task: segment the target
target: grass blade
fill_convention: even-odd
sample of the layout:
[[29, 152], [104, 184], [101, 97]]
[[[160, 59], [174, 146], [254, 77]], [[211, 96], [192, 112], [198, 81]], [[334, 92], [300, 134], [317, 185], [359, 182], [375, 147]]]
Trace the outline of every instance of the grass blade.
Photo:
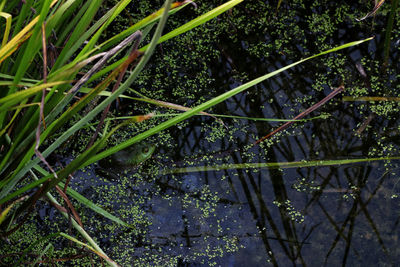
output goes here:
[[6, 22], [6, 25], [4, 33], [2, 42], [1, 47], [4, 47], [8, 40], [9, 33], [10, 33], [12, 17], [10, 14], [4, 12], [0, 12], [0, 16], [5, 18]]
[[323, 160], [305, 161], [283, 162], [242, 163], [240, 164], [224, 164], [213, 166], [200, 166], [181, 168], [174, 169], [168, 170], [163, 171], [162, 174], [169, 174], [186, 173], [195, 172], [218, 171], [222, 170], [243, 169], [261, 169], [265, 168], [272, 169], [302, 168], [311, 167], [321, 167], [343, 165], [360, 163], [367, 162], [387, 160], [399, 160], [400, 156], [395, 157], [391, 157], [369, 158], [355, 159], [333, 160]]
[[222, 94], [179, 115], [152, 128], [120, 144], [102, 152], [92, 158], [88, 160], [84, 166], [88, 165], [117, 152], [142, 140], [159, 132], [177, 124], [182, 121], [195, 115], [201, 111], [205, 110], [235, 95], [248, 89], [253, 86], [278, 74], [284, 71], [304, 62], [323, 55], [334, 52], [363, 43], [369, 41], [374, 38], [372, 37], [366, 39], [358, 41], [350, 42], [334, 48], [324, 51], [320, 53], [298, 61], [267, 74], [244, 84]]

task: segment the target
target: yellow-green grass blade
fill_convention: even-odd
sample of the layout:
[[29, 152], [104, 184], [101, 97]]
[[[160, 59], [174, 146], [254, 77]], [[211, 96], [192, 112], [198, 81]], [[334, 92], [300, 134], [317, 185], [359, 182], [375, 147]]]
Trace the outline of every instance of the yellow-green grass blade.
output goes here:
[[2, 0], [0, 3], [0, 11], [3, 11], [6, 1], [7, 0]]
[[0, 12], [0, 16], [6, 19], [6, 24], [5, 29], [2, 42], [1, 47], [4, 47], [8, 40], [9, 35], [11, 27], [12, 18], [11, 14], [9, 14], [4, 12]]
[[2, 62], [8, 57], [18, 48], [20, 44], [28, 38], [31, 34], [31, 30], [37, 22], [39, 18], [40, 17], [37, 17], [33, 20], [26, 26], [14, 37], [8, 42], [3, 46], [1, 47], [0, 52], [0, 63]]
[[55, 81], [57, 82], [52, 82], [38, 85], [21, 91], [18, 91], [12, 94], [6, 96], [2, 98], [0, 98], [0, 113], [6, 111], [11, 107], [36, 94], [42, 91], [42, 89], [46, 88], [50, 88], [59, 85], [64, 84], [70, 82], [68, 81]]

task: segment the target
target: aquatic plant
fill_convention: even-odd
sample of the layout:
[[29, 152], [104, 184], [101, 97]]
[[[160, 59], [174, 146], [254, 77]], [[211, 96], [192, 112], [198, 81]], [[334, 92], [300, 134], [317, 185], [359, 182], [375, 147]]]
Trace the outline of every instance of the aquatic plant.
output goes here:
[[[44, 1], [40, 2], [26, 1], [18, 15], [14, 25], [9, 23], [4, 26], [4, 43], [0, 51], [2, 77], [4, 78], [0, 111], [1, 141], [0, 170], [2, 179], [0, 183], [0, 203], [7, 207], [11, 207], [12, 201], [26, 195], [30, 196], [27, 200], [23, 199], [14, 213], [10, 217], [10, 209], [5, 209], [3, 213], [2, 233], [7, 236], [24, 224], [21, 218], [26, 211], [25, 219], [31, 216], [31, 209], [37, 200], [45, 195], [54, 203], [59, 206], [48, 192], [58, 186], [65, 189], [57, 191], [68, 204], [67, 194], [93, 210], [119, 224], [130, 227], [127, 223], [92, 203], [68, 187], [68, 176], [76, 170], [82, 168], [140, 141], [178, 124], [191, 117], [290, 68], [320, 56], [359, 44], [370, 39], [348, 43], [306, 58], [250, 81], [209, 100], [203, 97], [193, 98], [195, 106], [181, 114], [149, 128], [117, 145], [98, 153], [117, 130], [131, 122], [137, 122], [154, 117], [153, 113], [146, 116], [135, 116], [126, 122], [116, 126], [110, 131], [104, 131], [103, 135], [87, 150], [81, 149], [67, 166], [57, 170], [49, 162], [50, 155], [68, 143], [70, 137], [78, 131], [86, 127], [88, 123], [114, 100], [128, 90], [133, 81], [138, 77], [156, 45], [206, 22], [242, 1], [231, 1], [161, 36], [161, 32], [166, 19], [166, 12], [172, 14], [188, 3], [179, 3], [173, 6], [171, 12], [166, 8], [151, 15], [118, 34], [97, 45], [106, 29], [130, 1], [120, 1], [95, 22], [96, 11], [101, 10], [101, 1], [93, 1], [85, 3], [81, 1]], [[83, 244], [75, 238], [62, 233], [58, 235], [69, 239], [94, 251], [112, 265], [116, 264], [102, 251], [93, 238], [86, 234], [72, 205], [68, 205], [69, 212], [65, 209], [59, 208], [60, 212], [71, 221], [74, 227], [86, 238], [90, 245]], [[130, 55], [108, 64], [107, 59], [121, 53], [123, 46], [133, 42], [138, 45], [142, 35], [147, 37], [155, 22], [159, 23], [153, 38], [149, 43], [138, 49], [134, 47]], [[125, 82], [118, 80], [116, 90], [112, 93], [105, 94], [105, 99], [86, 113], [81, 110], [99, 95], [116, 79], [121, 79], [125, 71], [129, 75]], [[4, 13], [13, 14], [19, 4], [17, 0], [2, 6]], [[184, 90], [193, 83], [180, 85], [182, 91], [174, 91], [176, 96], [185, 97]], [[92, 84], [94, 89], [88, 93], [82, 87], [85, 82]], [[144, 76], [140, 78], [153, 81], [156, 85], [160, 82], [156, 77]], [[132, 63], [137, 64], [131, 72], [127, 71], [128, 65]], [[176, 61], [172, 56], [165, 59], [171, 65]], [[146, 96], [151, 99], [155, 93], [149, 90]], [[72, 119], [77, 121], [69, 127], [64, 128]], [[76, 78], [79, 71], [83, 72], [83, 78]], [[206, 215], [212, 207], [206, 207], [203, 210]], [[30, 8], [40, 11], [37, 17]], [[10, 41], [6, 36], [13, 29]], [[205, 79], [200, 82], [204, 86], [209, 82]], [[281, 45], [283, 53], [290, 52]], [[100, 58], [97, 63], [90, 67], [93, 61]], [[41, 167], [40, 163], [47, 167], [47, 171]], [[314, 19], [323, 19], [327, 20], [327, 16]], [[43, 67], [37, 68], [43, 60]], [[171, 6], [167, 0], [165, 7]], [[73, 21], [68, 24], [63, 22], [68, 20]], [[12, 225], [16, 220], [20, 225]], [[325, 28], [316, 30], [329, 30]], [[215, 30], [211, 27], [208, 31]]]

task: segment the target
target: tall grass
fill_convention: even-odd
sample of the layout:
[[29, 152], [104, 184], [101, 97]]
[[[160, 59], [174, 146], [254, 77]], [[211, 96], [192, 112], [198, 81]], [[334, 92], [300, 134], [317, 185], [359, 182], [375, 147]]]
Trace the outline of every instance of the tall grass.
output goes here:
[[[64, 201], [72, 197], [102, 215], [116, 222], [129, 227], [126, 223], [100, 208], [64, 184], [70, 174], [79, 169], [95, 162], [148, 137], [154, 135], [292, 67], [314, 58], [365, 42], [371, 38], [342, 45], [301, 60], [260, 77], [222, 94], [164, 122], [118, 145], [98, 153], [105, 145], [108, 138], [122, 126], [132, 121], [122, 123], [100, 138], [89, 148], [76, 157], [71, 163], [56, 172], [48, 162], [47, 158], [66, 143], [69, 138], [83, 128], [119, 96], [123, 94], [135, 80], [148, 62], [157, 44], [168, 40], [208, 21], [238, 4], [244, 0], [232, 0], [163, 35], [162, 32], [168, 15], [172, 15], [191, 4], [187, 1], [171, 4], [171, 0], [167, 0], [162, 8], [106, 41], [99, 43], [101, 34], [129, 3], [129, 0], [122, 0], [96, 21], [95, 17], [101, 8], [102, 1], [62, 0], [27, 1], [23, 4], [18, 0], [14, 0], [0, 6], [1, 16], [6, 19], [6, 23], [1, 25], [2, 41], [0, 52], [0, 87], [0, 205], [6, 208], [1, 210], [0, 222], [1, 234], [6, 236], [18, 230], [26, 218], [33, 210], [33, 206], [38, 199], [46, 195], [54, 204], [55, 200], [48, 192], [58, 186], [65, 189]], [[135, 59], [136, 66], [114, 92], [110, 93], [87, 114], [79, 115], [84, 108], [107, 88]], [[78, 222], [80, 218], [72, 218], [73, 225], [91, 245], [83, 244], [75, 238], [62, 233], [60, 235], [87, 247], [103, 258], [111, 265], [117, 266], [101, 249], [85, 231]], [[139, 40], [139, 35], [150, 33], [157, 23], [150, 43], [142, 44], [138, 50], [132, 49], [141, 57], [121, 56], [124, 49]], [[77, 100], [76, 95], [83, 92], [81, 87], [88, 82], [95, 83], [94, 89]], [[72, 127], [65, 127], [71, 119], [80, 117]], [[121, 58], [113, 63], [108, 62], [111, 56]], [[62, 47], [59, 53], [54, 52], [54, 47]], [[45, 170], [38, 164], [42, 162], [49, 170]], [[51, 144], [42, 146], [48, 140], [52, 140]], [[55, 135], [62, 129], [62, 136]], [[16, 210], [10, 208], [15, 202]], [[84, 72], [82, 78], [77, 74]], [[64, 211], [60, 210], [64, 215], [69, 216]]]

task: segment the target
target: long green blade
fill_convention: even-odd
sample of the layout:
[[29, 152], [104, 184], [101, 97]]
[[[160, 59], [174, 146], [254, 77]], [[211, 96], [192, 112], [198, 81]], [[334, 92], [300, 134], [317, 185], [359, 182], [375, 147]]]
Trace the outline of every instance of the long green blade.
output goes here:
[[162, 123], [157, 126], [134, 137], [120, 144], [102, 152], [87, 161], [87, 163], [83, 166], [86, 166], [108, 156], [117, 152], [129, 146], [157, 133], [170, 127], [190, 117], [195, 115], [201, 111], [205, 110], [239, 93], [244, 91], [253, 86], [278, 74], [297, 65], [314, 58], [360, 44], [368, 41], [374, 38], [372, 37], [366, 39], [352, 42], [324, 51], [320, 53], [298, 61], [277, 70], [255, 79], [220, 95], [183, 113], [182, 114]]

